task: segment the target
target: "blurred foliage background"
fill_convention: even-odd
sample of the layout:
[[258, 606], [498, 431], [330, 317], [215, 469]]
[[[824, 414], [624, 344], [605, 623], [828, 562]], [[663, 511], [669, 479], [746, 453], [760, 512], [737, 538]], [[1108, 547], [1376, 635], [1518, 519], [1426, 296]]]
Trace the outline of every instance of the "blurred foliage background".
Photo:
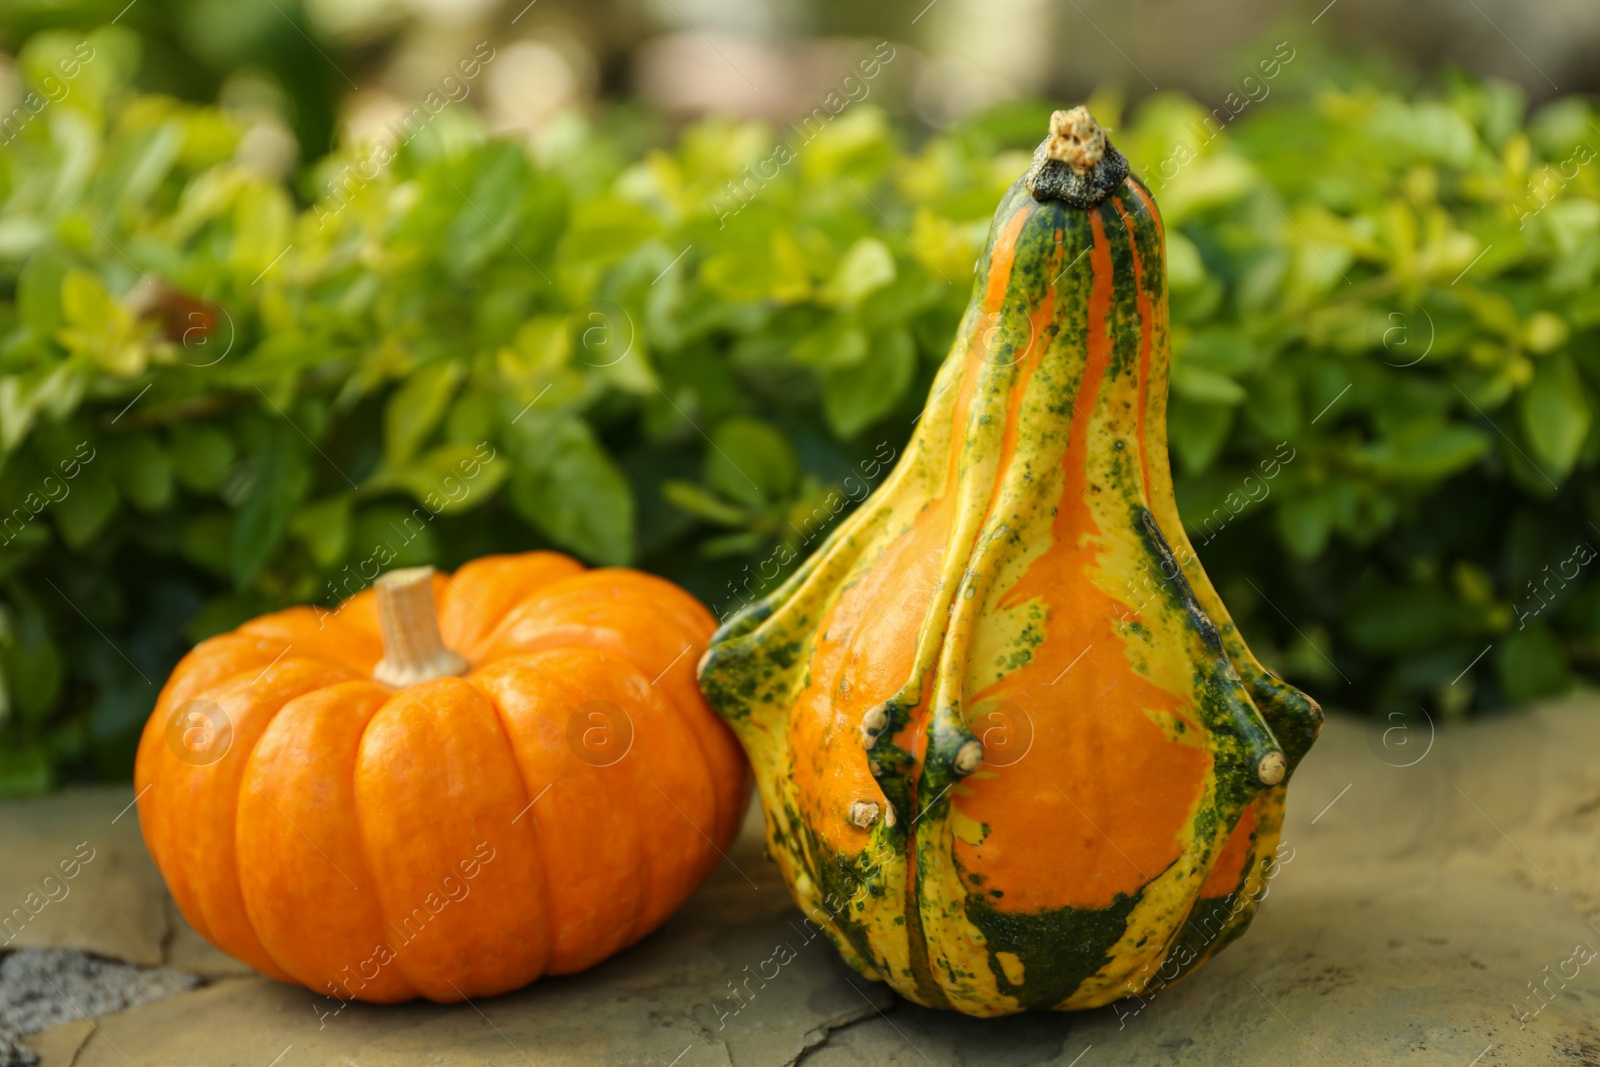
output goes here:
[[1203, 68], [1150, 48], [1093, 47], [1070, 73], [1017, 61], [959, 12], [892, 7], [889, 32], [820, 3], [797, 32], [791, 9], [760, 5], [711, 12], [714, 32], [624, 5], [359, 4], [81, 0], [0, 8], [0, 408], [0, 793], [36, 791], [68, 778], [127, 776], [135, 741], [165, 674], [192, 642], [287, 603], [336, 603], [389, 567], [542, 546], [667, 574], [724, 614], [770, 589], [888, 469], [950, 344], [992, 209], [1041, 136], [1052, 102], [1092, 96], [1089, 104], [1156, 193], [1167, 218], [1175, 353], [1170, 433], [1181, 510], [1204, 563], [1264, 661], [1335, 707], [1457, 716], [1560, 692], [1600, 670], [1595, 388], [1600, 381], [1600, 192], [1597, 109], [1554, 85], [1575, 30], [1509, 62], [1521, 83], [1428, 67], [1422, 51], [1380, 53], [1338, 37], [1338, 16], [1300, 12], [1276, 34], [1239, 29], [1228, 57]]

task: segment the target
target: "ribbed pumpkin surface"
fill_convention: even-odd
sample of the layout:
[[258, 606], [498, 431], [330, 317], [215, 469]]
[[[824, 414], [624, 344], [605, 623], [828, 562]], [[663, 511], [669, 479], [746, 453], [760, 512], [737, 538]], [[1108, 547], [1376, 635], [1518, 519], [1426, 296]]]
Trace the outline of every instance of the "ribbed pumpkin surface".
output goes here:
[[[148, 847], [186, 919], [215, 946], [266, 974], [345, 999], [450, 1001], [508, 991], [544, 974], [578, 972], [639, 939], [666, 920], [709, 872], [738, 828], [747, 795], [746, 767], [731, 734], [703, 705], [692, 669], [712, 629], [712, 618], [692, 597], [661, 579], [630, 570], [586, 570], [564, 555], [537, 553], [482, 558], [433, 583], [440, 636], [470, 664], [467, 673], [395, 688], [373, 680], [383, 649], [373, 591], [362, 592], [332, 614], [301, 607], [263, 617], [198, 645], [175, 669], [142, 736], [136, 769], [139, 815]], [[191, 752], [175, 740], [193, 714], [197, 729], [224, 728], [231, 735], [217, 753]]]

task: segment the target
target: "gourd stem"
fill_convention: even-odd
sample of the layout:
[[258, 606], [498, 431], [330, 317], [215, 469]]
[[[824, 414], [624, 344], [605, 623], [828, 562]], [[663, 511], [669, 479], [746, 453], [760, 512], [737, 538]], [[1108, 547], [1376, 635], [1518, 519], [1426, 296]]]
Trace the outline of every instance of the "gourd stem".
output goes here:
[[433, 589], [433, 567], [423, 566], [390, 571], [374, 583], [384, 656], [374, 670], [374, 679], [388, 686], [403, 687], [442, 677], [459, 675], [465, 672], [468, 661], [444, 644], [439, 628]]
[[1050, 159], [1068, 164], [1079, 175], [1085, 174], [1104, 157], [1107, 144], [1104, 132], [1084, 106], [1079, 106], [1070, 110], [1056, 110], [1051, 116], [1048, 135], [1044, 143], [1045, 154]]
[[1107, 139], [1103, 130], [1086, 108], [1081, 106], [1068, 110], [1058, 110], [1052, 113], [1046, 138], [1035, 151], [1031, 167], [1023, 179], [1028, 192], [1038, 201], [1061, 201], [1079, 208], [1094, 208], [1120, 186], [1129, 174], [1128, 161]]

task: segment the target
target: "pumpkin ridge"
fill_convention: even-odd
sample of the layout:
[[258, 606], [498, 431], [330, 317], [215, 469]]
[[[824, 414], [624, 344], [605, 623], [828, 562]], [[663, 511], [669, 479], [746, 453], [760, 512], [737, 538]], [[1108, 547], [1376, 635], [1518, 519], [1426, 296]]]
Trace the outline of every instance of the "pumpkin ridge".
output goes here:
[[[736, 729], [760, 707], [771, 716], [781, 711], [781, 701], [761, 699], [760, 682], [751, 672], [762, 657], [780, 664], [794, 655], [805, 641], [801, 635], [821, 625], [823, 611], [812, 604], [818, 591], [837, 587], [864, 553], [882, 555], [883, 542], [862, 535], [875, 522], [898, 522], [896, 537], [908, 533], [925, 509], [898, 519], [892, 509], [873, 506], [875, 497], [890, 498], [923, 476], [937, 453], [946, 448], [950, 431], [945, 413], [955, 408], [964, 362], [946, 359], [936, 373], [930, 401], [916, 421], [917, 428], [902, 455], [875, 492], [828, 533], [815, 551], [770, 594], [740, 607], [716, 629], [699, 666], [702, 690], [719, 715]], [[975, 331], [975, 312], [969, 308], [957, 333], [956, 346], [964, 351]], [[991, 232], [987, 243], [992, 247], [996, 236]]]
[[[371, 867], [386, 934], [396, 935], [392, 965], [419, 995], [438, 1003], [452, 1003], [484, 993], [468, 977], [477, 970], [477, 981], [502, 990], [524, 985], [544, 972], [551, 948], [543, 924], [530, 921], [544, 904], [543, 863], [531, 829], [511, 820], [530, 798], [494, 701], [465, 677], [446, 676], [399, 689], [373, 714], [363, 732], [355, 765], [355, 809], [360, 824], [363, 853]], [[434, 909], [427, 903], [461, 862], [482, 856], [471, 838], [480, 835], [493, 851], [473, 883], [469, 900], [487, 892], [529, 904], [496, 923], [497, 940], [470, 936], [470, 919], [483, 916], [482, 904], [465, 912], [452, 903]], [[419, 835], [417, 813], [426, 804], [441, 839]], [[499, 792], [510, 778], [516, 782], [521, 798], [508, 803]], [[419, 744], [431, 759], [397, 758], [397, 752]], [[454, 797], [439, 795], [453, 775], [461, 779]], [[463, 833], [464, 820], [475, 825], [474, 833]]]
[[[599, 792], [617, 793], [618, 782], [597, 783], [593, 768], [572, 766], [576, 755], [568, 735], [552, 755], [550, 746], [538, 744], [539, 738], [581, 695], [567, 679], [595, 661], [610, 662], [612, 658], [580, 645], [542, 650], [503, 658], [473, 676], [477, 685], [488, 693], [501, 719], [531, 799], [524, 816], [538, 821], [538, 843], [545, 874], [547, 912], [554, 919], [559, 909], [570, 920], [570, 884], [551, 880], [550, 872], [559, 869], [559, 860], [579, 847], [590, 848], [580, 879], [599, 867], [608, 870], [602, 882], [617, 887], [603, 895], [607, 903], [619, 900], [626, 905], [621, 921], [605, 926], [600, 937], [579, 937], [579, 945], [562, 944], [561, 931], [553, 930], [546, 974], [572, 973], [626, 947], [642, 935], [637, 928], [646, 904], [642, 854], [645, 847], [632, 817], [606, 820], [607, 810], [593, 803]], [[572, 834], [562, 834], [561, 812], [582, 818], [592, 812], [594, 819], [606, 822], [578, 847]], [[549, 784], [536, 792], [533, 787], [540, 780], [527, 761], [542, 759]], [[515, 711], [505, 701], [509, 695], [523, 705]], [[536, 669], [529, 659], [542, 658], [547, 669]], [[532, 672], [532, 680], [515, 677], [521, 670]], [[625, 875], [618, 875], [614, 867], [626, 867]], [[547, 832], [546, 816], [552, 819]], [[624, 862], [615, 862], [620, 852]]]
[[242, 753], [244, 766], [238, 785], [233, 823], [233, 875], [241, 905], [241, 914], [253, 940], [286, 982], [296, 980], [290, 968], [286, 967], [266, 942], [250, 913], [244, 890], [245, 875], [240, 865], [239, 844], [239, 814], [242, 808], [242, 798], [245, 790], [251, 787], [250, 765], [261, 742], [272, 722], [295, 697], [291, 697], [289, 701], [285, 701], [272, 712], [266, 724], [257, 735], [248, 753]]
[[[482, 661], [486, 646], [492, 644], [507, 616], [523, 602], [573, 574], [582, 572], [581, 564], [562, 553], [544, 550], [527, 553], [508, 553], [480, 557], [462, 565], [454, 573], [438, 575], [445, 592], [438, 604], [440, 631], [448, 646], [457, 650], [475, 665]], [[488, 611], [461, 588], [477, 581], [481, 576], [492, 578], [491, 593], [506, 585], [514, 590], [510, 599], [497, 598]], [[462, 612], [454, 609], [452, 601], [464, 606], [478, 621], [476, 634], [461, 622]], [[552, 576], [552, 569], [566, 572]]]
[[[693, 738], [707, 781], [724, 781], [730, 773], [742, 773], [741, 758], [731, 731], [717, 717], [700, 714], [708, 709], [697, 685], [691, 682], [684, 693], [660, 684], [669, 671], [675, 671], [681, 659], [674, 659], [657, 673], [655, 664], [645, 664], [628, 649], [617, 651], [599, 649], [629, 662], [647, 678], [652, 671], [658, 675], [648, 683], [659, 692], [683, 730]], [[662, 625], [670, 626], [685, 646], [680, 658], [697, 644], [704, 644], [716, 627], [712, 616], [699, 601], [659, 577], [628, 568], [601, 568], [589, 573], [636, 585], [642, 600], [650, 591], [660, 595], [645, 602], [660, 607], [665, 600], [674, 610], [660, 613]], [[729, 797], [720, 797], [718, 789], [713, 788], [712, 848], [707, 852], [705, 867], [708, 874], [722, 857], [722, 851], [737, 834], [748, 798], [748, 789], [743, 784]], [[721, 748], [725, 739], [732, 747], [726, 751], [733, 761], [731, 765], [713, 753], [713, 747]]]
[[[262, 929], [269, 916], [259, 915], [251, 902], [266, 895], [269, 907], [282, 901], [282, 892], [274, 892], [277, 871], [263, 872], [258, 889], [253, 889], [248, 867], [253, 854], [260, 861], [257, 848], [236, 846], [246, 910], [259, 941], [283, 970], [309, 989], [347, 1000], [353, 998], [352, 980], [365, 987], [383, 973], [386, 983], [398, 985], [400, 989], [388, 997], [367, 993], [367, 998], [391, 1003], [420, 995], [403, 974], [395, 968], [366, 977], [357, 972], [376, 955], [377, 944], [390, 944], [357, 810], [352, 812], [349, 845], [355, 852], [336, 849], [330, 842], [312, 837], [321, 828], [314, 823], [309, 831], [283, 811], [279, 801], [268, 796], [260, 781], [269, 772], [261, 753], [270, 736], [274, 743], [293, 748], [295, 740], [282, 741], [274, 735], [283, 728], [283, 716], [298, 714], [301, 701], [315, 710], [315, 702], [330, 700], [335, 691], [367, 692], [381, 698], [366, 715], [360, 731], [353, 734], [348, 758], [342, 761], [347, 795], [354, 801], [355, 771], [365, 727], [390, 698], [385, 688], [369, 679], [355, 678], [305, 693], [286, 702], [262, 734], [246, 765], [244, 790], [252, 787], [269, 805], [257, 818], [287, 826], [290, 845], [297, 849], [302, 840], [319, 855], [310, 861], [338, 874], [328, 879], [335, 893], [341, 892], [345, 878], [378, 924], [382, 941], [370, 944], [355, 940], [345, 931], [328, 931], [324, 936], [339, 940], [345, 950], [333, 959], [344, 966], [331, 972], [298, 955], [292, 967], [277, 945], [283, 932]], [[259, 810], [250, 804], [247, 791], [242, 791], [237, 825], [242, 836], [252, 841], [260, 827], [247, 825], [246, 818]], [[301, 769], [303, 764], [286, 768], [277, 760], [269, 771], [280, 787], [285, 776]], [[307, 899], [304, 889], [296, 893], [300, 905], [321, 913], [327, 906], [325, 899]], [[281, 854], [267, 854], [268, 863], [285, 861]], [[326, 717], [349, 712], [346, 707], [331, 713], [315, 712]], [[304, 927], [296, 923], [289, 936], [299, 935]], [[333, 983], [343, 976], [344, 993]], [[296, 780], [286, 783], [292, 798]]]
[[[249, 759], [272, 721], [289, 701], [299, 696], [348, 679], [354, 674], [345, 666], [328, 664], [306, 657], [292, 657], [280, 662], [274, 670], [281, 673], [304, 667], [316, 667], [346, 674], [345, 678], [314, 683], [289, 693], [285, 698], [264, 704], [254, 718], [262, 720], [253, 738], [243, 745], [239, 744], [238, 713], [229, 715], [234, 741], [225, 758], [204, 768], [214, 773], [223, 773], [224, 768], [239, 767], [238, 778], [231, 792], [231, 811], [225, 830], [230, 855], [225, 877], [232, 885], [219, 887], [223, 900], [216, 899], [213, 893], [201, 888], [198, 893], [198, 908], [216, 939], [212, 943], [282, 981], [291, 981], [289, 974], [261, 941], [244, 904], [242, 875], [239, 869], [237, 844], [239, 797], [246, 784]], [[236, 902], [229, 898], [237, 898], [236, 914], [218, 916], [217, 911]], [[206, 692], [220, 696], [227, 686], [218, 686]], [[225, 946], [219, 942], [231, 942], [237, 933], [246, 940]], [[238, 682], [249, 672], [245, 671], [229, 680], [230, 685]], [[265, 671], [249, 686], [253, 690], [264, 679]], [[212, 700], [228, 715], [228, 710], [220, 700]], [[218, 922], [219, 918], [232, 919], [231, 923]], [[262, 967], [258, 960], [267, 960], [268, 966]]]
[[356, 742], [354, 756], [348, 768], [350, 794], [353, 799], [349, 815], [356, 824], [355, 840], [361, 859], [371, 879], [370, 898], [382, 923], [384, 943], [390, 946], [395, 958], [391, 961], [395, 979], [408, 990], [412, 998], [424, 996], [422, 990], [400, 963], [400, 947], [388, 940], [393, 927], [386, 910], [375, 863], [368, 843], [370, 839], [366, 823], [366, 814], [360, 802], [360, 785], [359, 778], [367, 735], [373, 724], [394, 699], [397, 694], [392, 694], [368, 717]]
[[[662, 580], [626, 568], [606, 568], [566, 577], [523, 600], [507, 613], [507, 629], [521, 636], [521, 643], [502, 629], [503, 641], [525, 653], [537, 650], [565, 625], [576, 636], [563, 644], [592, 649], [629, 664], [639, 672], [662, 697], [681, 728], [693, 736], [708, 781], [713, 783], [713, 846], [703, 864], [707, 873], [713, 869], [722, 849], [736, 835], [748, 796], [743, 759], [730, 729], [709, 712], [694, 679], [683, 679], [677, 674], [679, 662], [688, 651], [705, 642], [713, 628], [711, 617], [696, 600]], [[658, 661], [626, 641], [615, 619], [592, 616], [573, 619], [561, 613], [567, 599], [578, 594], [590, 594], [595, 584], [608, 584], [613, 591], [610, 601], [628, 611], [653, 616], [658, 630], [672, 634], [683, 646], [676, 659], [665, 655]], [[518, 620], [525, 614], [537, 615], [546, 626], [534, 649], [526, 648], [526, 635], [518, 631]], [[666, 590], [674, 592], [675, 608], [658, 610]], [[684, 661], [683, 669], [693, 673], [693, 661]], [[617, 640], [595, 639], [605, 633]]]
[[[636, 796], [644, 798], [647, 803], [642, 804], [636, 799], [633, 811], [647, 811], [654, 802], [650, 792], [658, 794], [674, 812], [673, 818], [681, 818], [696, 834], [691, 840], [702, 855], [698, 866], [703, 872], [706, 858], [720, 858], [719, 849], [711, 840], [708, 834], [656, 783], [655, 778], [636, 763], [629, 765], [629, 778]], [[627, 944], [632, 945], [658, 928], [672, 914], [670, 909], [662, 910], [656, 896], [648, 896], [643, 899]], [[642, 846], [639, 853], [647, 884], [654, 884], [656, 874], [662, 867], [648, 837], [641, 834]], [[655, 690], [648, 678], [631, 663], [619, 659], [619, 666], [635, 675], [647, 694]], [[658, 699], [669, 709], [667, 717], [673, 716], [672, 703], [665, 693], [657, 692]], [[684, 731], [695, 751], [699, 751], [698, 740], [693, 731]], [[714, 788], [711, 793], [712, 830], [715, 826], [716, 798]], [[702, 779], [709, 781], [709, 768], [702, 753]], [[594, 650], [600, 655], [610, 657], [603, 650]], [[618, 760], [618, 767], [627, 760]]]
[[337, 612], [320, 614], [308, 607], [290, 607], [249, 621], [232, 633], [282, 642], [286, 646], [302, 650], [303, 657], [329, 663], [356, 674], [369, 674], [377, 659], [376, 653], [380, 646], [375, 632], [369, 633], [361, 627], [356, 613]]
[[[478, 671], [474, 670], [462, 679], [475, 690], [489, 705], [494, 712], [501, 736], [521, 784], [523, 799], [529, 802], [525, 810], [532, 843], [532, 852], [537, 857], [540, 876], [539, 895], [546, 920], [546, 941], [547, 949], [545, 965], [540, 968], [539, 974], [545, 973], [557, 942], [560, 917], [556, 915], [550, 885], [550, 874], [545, 845], [539, 822], [531, 809], [538, 798], [527, 779], [526, 769], [520, 759], [506, 711], [495, 694], [482, 685], [477, 676]], [[531, 656], [523, 656], [524, 661], [531, 661]]]
[[[642, 898], [625, 944], [632, 945], [655, 930], [667, 915], [652, 919], [657, 903], [648, 896]], [[649, 690], [654, 690], [677, 722], [682, 723], [682, 713], [668, 693], [657, 688], [634, 663], [600, 649], [593, 649], [595, 653], [604, 658], [617, 660], [621, 667], [636, 674]], [[703, 854], [701, 869], [708, 871], [707, 861], [720, 859], [720, 847], [713, 844], [704, 832], [668, 797], [670, 804], [690, 827], [697, 832], [697, 843]], [[657, 866], [649, 841], [641, 836], [640, 860], [646, 884], [653, 884], [652, 875]], [[645, 780], [635, 765], [629, 778], [637, 797], [650, 798], [644, 790], [651, 789], [667, 796], [652, 780]], [[709, 763], [695, 731], [685, 728], [685, 732], [701, 760], [700, 772], [707, 781], [711, 779]], [[711, 793], [713, 832], [715, 828], [717, 804], [715, 789]], [[639, 810], [637, 798], [634, 810]]]
[[[223, 642], [236, 635], [228, 634], [206, 639], [182, 659], [157, 697], [156, 705], [142, 732], [135, 764], [135, 782], [142, 826], [154, 826], [161, 821], [160, 806], [155, 798], [147, 802], [143, 799], [148, 793], [161, 793], [160, 767], [171, 755], [164, 736], [174, 713], [185, 704], [204, 697], [206, 692], [239, 678], [267, 662], [268, 658], [259, 645], [276, 639], [251, 636], [239, 641]], [[206, 662], [209, 653], [220, 649], [238, 655], [248, 651], [259, 652], [261, 659], [250, 666], [215, 676], [202, 684], [189, 681]], [[175, 867], [168, 883], [175, 900], [191, 899], [186, 868]], [[172, 851], [165, 846], [165, 833], [147, 834], [149, 850], [158, 867]], [[216, 944], [197, 906], [191, 924], [209, 943]]]
[[[1180, 571], [1166, 587], [1167, 597], [1181, 607], [1191, 633], [1210, 654], [1212, 666], [1202, 675], [1204, 656], [1196, 656], [1197, 691], [1204, 695], [1199, 710], [1213, 743], [1209, 746], [1217, 785], [1198, 798], [1192, 817], [1195, 835], [1185, 849], [1190, 867], [1204, 873], [1223, 849], [1237, 823], [1263, 788], [1255, 779], [1258, 755], [1274, 744], [1222, 650], [1214, 626], [1196, 606]], [[1133, 992], [1120, 986], [1128, 964], [1117, 964], [1114, 957], [1102, 970], [1086, 980], [1064, 1006], [1087, 1007], [1104, 1003], [1106, 991]], [[1203, 899], [1203, 880], [1188, 876], [1189, 887], [1168, 906], [1166, 914], [1192, 915]], [[1147, 536], [1159, 552], [1168, 550], [1152, 518], [1145, 523]], [[1150, 962], [1158, 963], [1178, 945], [1176, 937]], [[1172, 882], [1173, 891], [1181, 889], [1181, 881]], [[1136, 932], [1130, 926], [1128, 938]]]
[[[1218, 896], [1199, 895], [1162, 951], [1150, 960], [1140, 974], [1144, 980], [1136, 988], [1130, 978], [1121, 988], [1127, 995], [1142, 996], [1154, 987], [1158, 990], [1183, 978], [1243, 934], [1268, 891], [1267, 881], [1276, 873], [1277, 857], [1261, 857], [1261, 847], [1269, 839], [1275, 843], [1281, 830], [1284, 784], [1264, 792], [1252, 807], [1263, 806], [1266, 813], [1258, 816], [1245, 863], [1235, 888], [1229, 893]], [[1262, 880], [1259, 894], [1244, 894], [1252, 876]], [[1217, 911], [1224, 908], [1226, 912], [1217, 928], [1211, 930], [1209, 923], [1217, 919]]]
[[[1249, 871], [1250, 851], [1257, 825], [1256, 803], [1252, 802], [1244, 807], [1235, 824], [1230, 831], [1215, 865], [1200, 888], [1197, 901], [1210, 897], [1226, 896], [1228, 892], [1242, 885]], [[1239, 841], [1238, 854], [1236, 860], [1231, 854], [1235, 851], [1235, 840]], [[1231, 860], [1234, 864], [1231, 869], [1224, 864]], [[1245, 838], [1239, 839], [1241, 831], [1245, 834]]]
[[[656, 682], [652, 681], [648, 684], [660, 692], [665, 705], [679, 727], [691, 740], [702, 771], [706, 780], [713, 783], [719, 780], [709, 747], [716, 739], [706, 737], [697, 724], [693, 709], [684, 708], [671, 692], [657, 687]], [[743, 818], [743, 808], [736, 812], [719, 797], [717, 789], [713, 787], [711, 795], [712, 807], [711, 834], [704, 864], [705, 873], [709, 873], [723, 857], [726, 846], [737, 832], [738, 824]], [[742, 788], [737, 795], [748, 800], [748, 792]]]
[[[520, 601], [515, 601], [503, 612], [491, 617], [460, 589], [455, 573], [440, 573], [446, 589], [445, 603], [439, 606], [439, 619], [441, 635], [447, 646], [461, 653], [468, 661], [470, 673], [497, 656], [490, 643], [500, 635], [500, 628], [505, 617]], [[478, 642], [462, 639], [468, 636], [460, 632], [460, 623], [447, 629], [446, 624], [452, 617], [452, 601], [466, 606], [481, 622], [487, 636], [480, 635]]]
[[511, 602], [498, 616], [491, 617], [461, 591], [453, 575], [441, 575], [448, 591], [448, 596], [454, 600], [465, 605], [481, 619], [487, 634], [474, 643], [469, 643], [463, 651], [470, 665], [469, 670], [475, 670], [504, 656], [514, 654], [517, 648], [496, 648], [496, 639], [509, 644], [503, 633], [502, 627], [507, 617], [525, 602], [538, 596], [548, 585], [531, 592], [527, 596]]

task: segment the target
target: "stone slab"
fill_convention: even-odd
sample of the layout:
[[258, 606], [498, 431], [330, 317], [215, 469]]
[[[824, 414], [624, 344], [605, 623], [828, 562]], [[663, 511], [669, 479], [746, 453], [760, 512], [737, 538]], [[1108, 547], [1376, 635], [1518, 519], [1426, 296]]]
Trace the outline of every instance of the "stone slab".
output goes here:
[[78, 789], [51, 796], [7, 801], [0, 808], [0, 951], [27, 948], [76, 948], [91, 954], [143, 966], [170, 965], [205, 976], [247, 975], [251, 970], [214, 949], [189, 926], [173, 904], [143, 843], [130, 786]]

